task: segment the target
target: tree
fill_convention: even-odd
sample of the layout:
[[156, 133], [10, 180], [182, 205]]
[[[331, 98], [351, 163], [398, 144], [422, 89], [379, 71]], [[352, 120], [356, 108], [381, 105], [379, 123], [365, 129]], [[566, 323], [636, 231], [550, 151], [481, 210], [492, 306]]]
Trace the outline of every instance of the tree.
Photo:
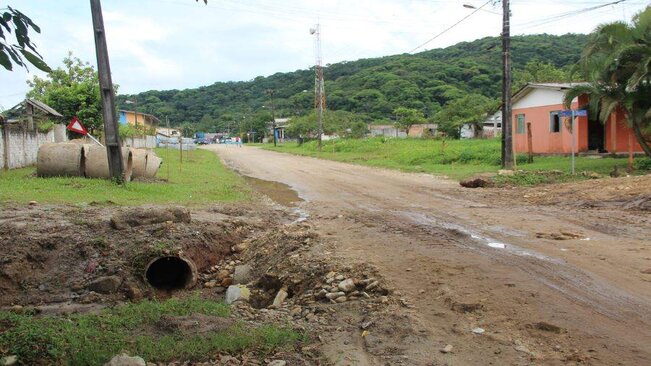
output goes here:
[[615, 22], [599, 26], [591, 36], [579, 63], [580, 70], [589, 83], [585, 85], [578, 85], [567, 92], [564, 101], [565, 106], [569, 108], [574, 98], [583, 95], [589, 95], [589, 108], [604, 124], [614, 110], [620, 109], [624, 112], [628, 124], [632, 129], [638, 142], [647, 156], [651, 157], [650, 139], [645, 134], [651, 135], [651, 75], [648, 71], [651, 67], [651, 6], [635, 16], [631, 25], [623, 22]]
[[489, 112], [497, 108], [498, 102], [479, 94], [471, 94], [452, 101], [445, 105], [441, 111], [436, 114], [435, 118], [440, 130], [445, 132], [450, 136], [459, 139], [462, 127], [466, 124], [474, 126], [475, 137], [477, 137], [483, 126], [482, 124]]
[[528, 83], [538, 83], [561, 82], [577, 81], [574, 74], [567, 68], [562, 69], [557, 67], [550, 63], [547, 63], [537, 59], [533, 59], [526, 64], [523, 70], [515, 70], [513, 80], [514, 78], [513, 87], [514, 91], [518, 90]]
[[393, 112], [397, 119], [395, 123], [396, 127], [404, 129], [407, 133], [412, 125], [422, 123], [425, 121], [424, 114], [420, 111], [415, 109], [402, 107], [397, 107]]
[[[29, 37], [29, 32], [30, 28], [35, 32], [40, 33], [40, 28], [28, 17], [19, 11], [8, 6], [0, 16], [0, 63], [6, 70], [11, 71], [14, 69], [12, 63], [27, 69], [26, 61], [43, 71], [47, 72], [51, 71], [49, 66], [43, 60], [41, 55], [37, 52], [36, 47], [31, 41]], [[14, 41], [7, 40], [7, 34], [13, 34]]]
[[40, 100], [57, 110], [68, 120], [76, 116], [84, 125], [92, 130], [102, 131], [103, 122], [102, 117], [98, 75], [94, 68], [88, 63], [83, 62], [70, 53], [63, 61], [64, 68], [58, 68], [49, 72], [45, 78], [34, 76], [33, 81], [28, 81], [28, 85], [32, 88], [28, 93], [28, 97]]

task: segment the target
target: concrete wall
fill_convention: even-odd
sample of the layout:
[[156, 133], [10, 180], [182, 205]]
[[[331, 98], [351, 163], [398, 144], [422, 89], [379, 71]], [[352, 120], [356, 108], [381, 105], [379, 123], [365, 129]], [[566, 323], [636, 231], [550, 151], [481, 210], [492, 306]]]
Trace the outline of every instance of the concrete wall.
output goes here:
[[[37, 132], [29, 132], [22, 129], [17, 126], [10, 127], [6, 132], [7, 135], [5, 139], [5, 130], [0, 138], [0, 168], [3, 170], [8, 162], [8, 169], [14, 169], [29, 166], [36, 164], [38, 150], [40, 146], [46, 143], [67, 141], [64, 125], [57, 125], [52, 130], [45, 134]], [[5, 151], [9, 152], [5, 157]]]
[[122, 145], [126, 147], [140, 148], [151, 149], [157, 147], [156, 137], [147, 135], [148, 136], [126, 138], [122, 139]]

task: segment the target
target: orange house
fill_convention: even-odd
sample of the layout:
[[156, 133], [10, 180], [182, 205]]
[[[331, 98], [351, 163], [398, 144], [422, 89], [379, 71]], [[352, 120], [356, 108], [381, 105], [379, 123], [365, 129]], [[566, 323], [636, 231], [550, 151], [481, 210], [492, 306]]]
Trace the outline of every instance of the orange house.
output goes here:
[[[529, 83], [512, 96], [512, 127], [514, 150], [518, 153], [524, 153], [528, 151], [527, 131], [526, 127], [530, 122], [532, 138], [532, 149], [534, 153], [543, 154], [568, 154], [572, 152], [572, 135], [570, 117], [563, 117], [560, 112], [568, 109], [563, 106], [563, 99], [566, 92], [578, 83]], [[635, 153], [643, 151], [635, 138], [632, 130], [627, 126], [624, 113], [619, 110], [612, 113], [605, 124], [589, 115], [576, 117], [574, 123], [576, 130], [574, 135], [576, 152], [596, 152], [625, 153], [629, 151], [629, 147]], [[587, 109], [588, 95], [583, 95], [572, 102], [572, 110]]]

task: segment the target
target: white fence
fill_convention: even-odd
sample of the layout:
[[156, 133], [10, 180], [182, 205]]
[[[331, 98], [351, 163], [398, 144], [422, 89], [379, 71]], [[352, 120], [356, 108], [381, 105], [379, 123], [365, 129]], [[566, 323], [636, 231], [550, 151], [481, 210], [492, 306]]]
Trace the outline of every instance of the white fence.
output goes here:
[[27, 131], [17, 126], [8, 127], [8, 128], [3, 127], [2, 135], [0, 139], [0, 168], [5, 170], [5, 167], [12, 169], [24, 167], [36, 164], [38, 150], [40, 146], [46, 143], [67, 141], [65, 125], [55, 125], [54, 128], [47, 133], [42, 133], [34, 131]]

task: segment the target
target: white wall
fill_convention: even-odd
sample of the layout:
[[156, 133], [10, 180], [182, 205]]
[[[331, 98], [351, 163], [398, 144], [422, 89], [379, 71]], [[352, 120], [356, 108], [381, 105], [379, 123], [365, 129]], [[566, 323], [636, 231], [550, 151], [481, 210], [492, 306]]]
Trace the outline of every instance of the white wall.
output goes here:
[[[29, 132], [14, 128], [10, 128], [8, 132], [8, 169], [14, 169], [34, 165], [36, 164], [38, 150], [40, 146], [46, 143], [56, 142], [67, 141], [65, 133], [61, 134], [62, 128], [65, 132], [65, 126], [56, 125], [54, 129], [45, 134], [37, 132]], [[0, 135], [0, 169], [5, 169], [5, 140], [3, 135]]]
[[122, 141], [122, 145], [126, 147], [140, 148], [151, 149], [155, 148], [157, 145], [156, 137], [147, 135], [148, 136], [138, 137], [124, 138]]
[[521, 99], [516, 102], [512, 104], [512, 109], [517, 109], [533, 107], [537, 107], [553, 105], [563, 104], [563, 99], [565, 92], [561, 90], [557, 90], [540, 88], [535, 88], [532, 90]]

